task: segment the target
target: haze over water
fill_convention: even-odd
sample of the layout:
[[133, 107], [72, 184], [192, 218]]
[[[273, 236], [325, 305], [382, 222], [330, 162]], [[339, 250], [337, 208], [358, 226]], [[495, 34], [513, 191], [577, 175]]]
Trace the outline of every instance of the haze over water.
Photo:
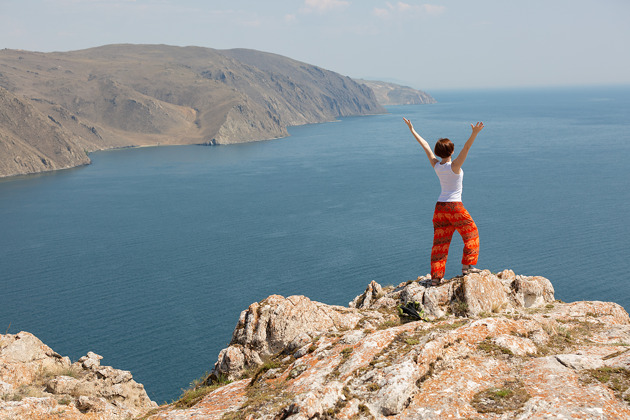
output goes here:
[[[518, 274], [547, 276], [553, 283], [558, 300], [612, 300], [630, 309], [630, 293], [627, 282], [630, 226], [625, 220], [630, 203], [628, 176], [630, 149], [630, 87], [433, 93], [439, 104], [390, 107], [388, 115], [343, 119], [339, 122], [290, 128], [291, 138], [222, 147], [185, 146], [119, 150], [92, 154], [93, 164], [85, 168], [0, 181], [0, 328], [4, 332], [30, 331], [58, 352], [74, 360], [91, 350], [104, 356], [103, 364], [132, 371], [135, 380], [144, 384], [150, 397], [160, 403], [176, 398], [189, 382], [211, 369], [220, 350], [228, 345], [240, 311], [271, 294], [301, 294], [325, 303], [346, 305], [372, 280], [393, 285], [428, 273], [432, 231], [431, 217], [440, 185], [422, 150], [402, 122], [403, 115], [411, 119], [418, 132], [432, 144], [440, 137], [450, 137], [458, 151], [470, 134], [470, 123], [482, 120], [485, 125], [466, 161], [463, 200], [479, 227], [481, 244], [479, 267], [499, 271], [509, 267]], [[456, 233], [447, 266], [447, 277], [458, 274], [463, 243]]]

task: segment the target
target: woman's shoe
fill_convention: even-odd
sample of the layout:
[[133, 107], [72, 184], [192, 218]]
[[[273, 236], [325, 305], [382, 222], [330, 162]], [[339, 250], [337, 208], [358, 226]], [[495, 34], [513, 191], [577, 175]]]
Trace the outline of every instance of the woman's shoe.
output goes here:
[[440, 286], [442, 284], [443, 278], [438, 278], [434, 279], [432, 277], [429, 281], [429, 286], [434, 287]]
[[479, 273], [483, 270], [481, 270], [473, 266], [470, 266], [469, 264], [468, 268], [462, 268], [462, 275], [464, 276], [468, 274], [475, 273]]

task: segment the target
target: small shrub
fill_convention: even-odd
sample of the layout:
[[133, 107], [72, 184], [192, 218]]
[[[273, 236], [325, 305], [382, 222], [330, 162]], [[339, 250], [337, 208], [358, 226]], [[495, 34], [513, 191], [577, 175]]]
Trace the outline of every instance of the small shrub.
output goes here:
[[172, 405], [177, 408], [189, 408], [193, 406], [203, 399], [203, 397], [211, 392], [217, 388], [217, 386], [200, 386], [202, 387], [185, 390], [178, 400]]
[[351, 347], [346, 347], [348, 348], [344, 348], [341, 352], [341, 354], [344, 360], [348, 359], [352, 353], [353, 352], [353, 348]]
[[370, 383], [369, 385], [368, 383], [367, 389], [368, 391], [375, 392], [379, 390], [380, 388], [381, 387], [377, 384], [375, 383]]
[[416, 338], [406, 338], [405, 341], [405, 343], [411, 346], [414, 346], [419, 344], [420, 342], [420, 340]]
[[512, 356], [513, 352], [509, 349], [492, 342], [490, 338], [486, 338], [486, 339], [478, 344], [478, 349], [484, 351], [493, 355], [499, 355], [503, 354], [505, 355]]
[[3, 395], [2, 399], [6, 401], [20, 401], [24, 398], [31, 397], [36, 397], [38, 398], [44, 396], [43, 392], [39, 387], [35, 387], [30, 385], [22, 385], [12, 393]]
[[377, 327], [379, 330], [383, 330], [386, 329], [400, 325], [400, 320], [387, 320], [382, 323]]
[[279, 367], [279, 364], [273, 361], [268, 360], [258, 367], [258, 368], [252, 378], [251, 383], [250, 381], [250, 386], [252, 385], [262, 376], [268, 371]]
[[453, 330], [458, 328], [467, 324], [469, 322], [466, 320], [460, 320], [462, 321], [457, 321], [452, 323], [446, 324], [441, 325], [436, 327], [437, 329], [446, 330]]
[[368, 407], [364, 404], [359, 404], [358, 408], [359, 412], [360, 413], [364, 415], [371, 415], [371, 413]]
[[246, 399], [242, 406], [236, 411], [225, 413], [222, 417], [223, 420], [240, 420], [248, 418], [259, 418], [262, 409], [268, 412], [276, 410], [280, 411], [280, 407], [286, 407], [294, 397], [294, 395], [285, 391], [285, 384], [271, 384], [267, 383], [263, 384], [257, 383], [247, 388]]
[[173, 403], [173, 406], [177, 408], [189, 408], [195, 405], [211, 392], [231, 382], [228, 378], [223, 375], [215, 376], [210, 375], [206, 372], [203, 377], [192, 381], [189, 389], [183, 391], [183, 392], [179, 399]]
[[454, 301], [451, 305], [451, 309], [455, 315], [459, 316], [463, 316], [467, 315], [469, 307], [467, 303], [462, 301]]
[[503, 413], [507, 411], [513, 411], [522, 407], [530, 397], [521, 383], [517, 381], [507, 382], [501, 387], [495, 387], [484, 390], [475, 394], [470, 404], [480, 413]]

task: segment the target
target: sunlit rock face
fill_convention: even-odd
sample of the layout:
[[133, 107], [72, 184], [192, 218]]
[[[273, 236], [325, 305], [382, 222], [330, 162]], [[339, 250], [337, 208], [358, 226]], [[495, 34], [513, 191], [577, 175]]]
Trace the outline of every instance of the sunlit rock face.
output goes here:
[[130, 372], [100, 365], [101, 356], [91, 352], [73, 364], [68, 357], [62, 357], [30, 333], [21, 332], [14, 335], [0, 335], [0, 419], [124, 419], [136, 417], [158, 406], [148, 396], [143, 386], [134, 381]]
[[[593, 418], [611, 419], [630, 418], [630, 317], [618, 304], [606, 302], [583, 302], [565, 303], [555, 300], [552, 283], [542, 277], [519, 276], [507, 270], [496, 274], [486, 271], [452, 279], [437, 287], [425, 286], [425, 277], [384, 288], [374, 281], [346, 307], [325, 305], [301, 296], [282, 297], [275, 295], [252, 305], [241, 314], [230, 345], [221, 352], [212, 372], [206, 380], [207, 394], [190, 408], [162, 407], [152, 413], [152, 419], [219, 418], [271, 418], [294, 419], [327, 418], [449, 419], [458, 418], [493, 419]], [[413, 305], [422, 319], [400, 316], [400, 305]]]

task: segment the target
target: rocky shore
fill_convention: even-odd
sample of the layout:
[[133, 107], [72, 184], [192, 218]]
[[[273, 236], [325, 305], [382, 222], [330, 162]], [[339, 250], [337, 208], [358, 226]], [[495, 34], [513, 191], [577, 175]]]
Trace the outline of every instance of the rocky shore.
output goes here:
[[[532, 419], [557, 418], [608, 419], [630, 418], [630, 316], [620, 305], [608, 302], [562, 302], [555, 299], [553, 285], [544, 277], [519, 276], [508, 270], [496, 274], [486, 271], [452, 279], [439, 287], [425, 287], [423, 277], [385, 288], [374, 281], [346, 307], [328, 305], [300, 296], [285, 297], [273, 295], [242, 312], [228, 347], [221, 351], [211, 374], [200, 380], [175, 403], [159, 407], [150, 402], [142, 386], [132, 381], [130, 373], [100, 366], [98, 355], [91, 354], [72, 364], [27, 333], [0, 337], [0, 418], [127, 418], [137, 416], [152, 419], [226, 419], [249, 418], [286, 419], [462, 419]], [[62, 371], [75, 370], [70, 377]]]

